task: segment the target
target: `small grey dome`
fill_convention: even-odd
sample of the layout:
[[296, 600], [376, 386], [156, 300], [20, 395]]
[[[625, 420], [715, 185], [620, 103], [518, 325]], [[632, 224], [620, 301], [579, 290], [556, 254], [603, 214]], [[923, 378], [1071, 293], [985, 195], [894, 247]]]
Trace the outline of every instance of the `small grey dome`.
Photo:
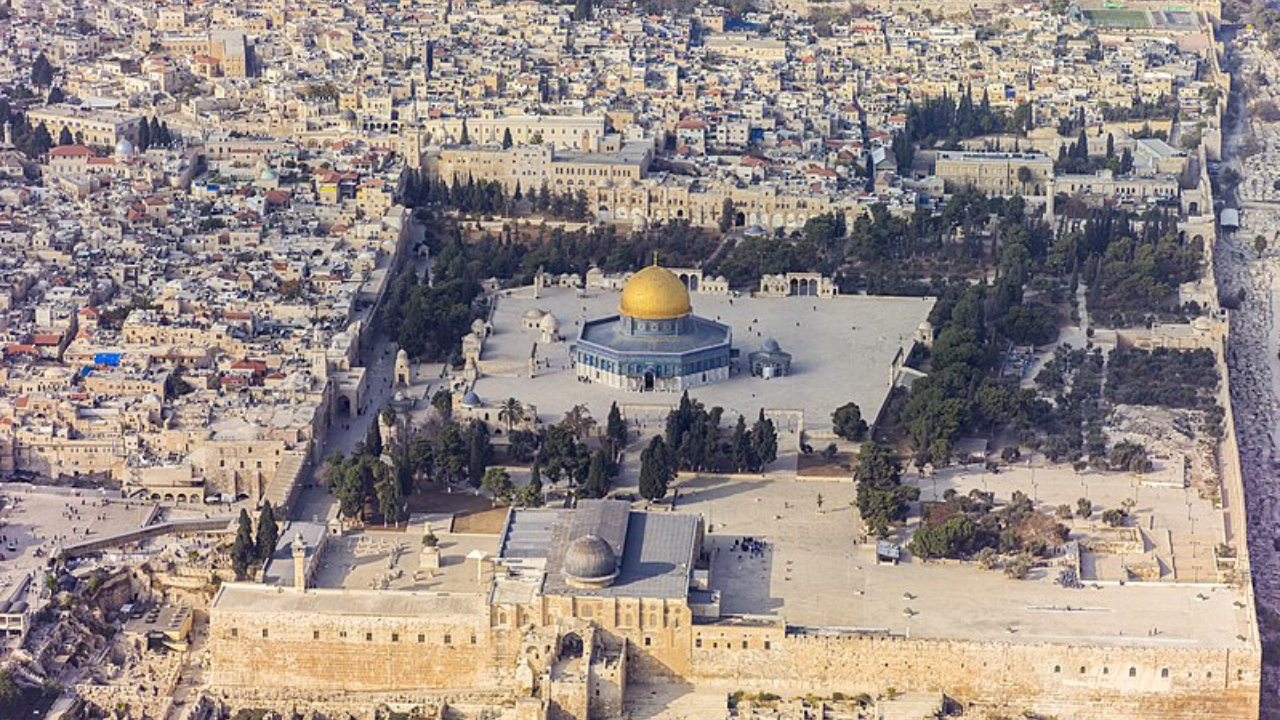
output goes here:
[[562, 569], [566, 581], [575, 586], [596, 587], [606, 587], [617, 577], [617, 557], [611, 546], [598, 535], [588, 534], [573, 540], [566, 549]]
[[466, 407], [480, 407], [483, 403], [480, 397], [473, 391], [468, 391], [464, 396], [461, 402], [462, 405]]
[[763, 342], [762, 349], [767, 352], [777, 352], [781, 349], [777, 341], [773, 338], [768, 338]]
[[134, 146], [127, 138], [123, 138], [118, 141], [115, 147], [114, 151], [116, 155], [130, 156], [134, 154], [135, 150]]

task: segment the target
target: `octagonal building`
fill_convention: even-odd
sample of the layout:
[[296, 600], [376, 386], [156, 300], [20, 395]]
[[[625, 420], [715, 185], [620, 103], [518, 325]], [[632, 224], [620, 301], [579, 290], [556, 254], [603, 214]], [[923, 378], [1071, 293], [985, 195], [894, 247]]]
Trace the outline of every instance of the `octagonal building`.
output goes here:
[[675, 274], [655, 263], [632, 276], [622, 291], [617, 315], [589, 321], [583, 325], [571, 353], [577, 378], [585, 382], [600, 383], [616, 389], [637, 392], [659, 391], [680, 392], [687, 388], [728, 379], [730, 375], [732, 350], [732, 331], [729, 326], [693, 315], [688, 289]]

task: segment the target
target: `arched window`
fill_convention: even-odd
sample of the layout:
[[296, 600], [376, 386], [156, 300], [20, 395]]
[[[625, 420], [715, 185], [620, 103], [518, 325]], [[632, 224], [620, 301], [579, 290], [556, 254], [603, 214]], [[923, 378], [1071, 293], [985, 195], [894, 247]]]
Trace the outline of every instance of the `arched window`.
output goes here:
[[1130, 667], [1129, 670], [1129, 677], [1136, 677], [1137, 672], [1135, 667]]

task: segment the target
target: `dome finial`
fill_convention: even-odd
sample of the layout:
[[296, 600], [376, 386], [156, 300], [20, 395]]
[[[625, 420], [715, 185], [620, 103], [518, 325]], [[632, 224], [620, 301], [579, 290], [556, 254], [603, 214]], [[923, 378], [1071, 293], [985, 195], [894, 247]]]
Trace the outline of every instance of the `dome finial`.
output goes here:
[[653, 253], [653, 266], [657, 266], [658, 264], [658, 251], [654, 250]]

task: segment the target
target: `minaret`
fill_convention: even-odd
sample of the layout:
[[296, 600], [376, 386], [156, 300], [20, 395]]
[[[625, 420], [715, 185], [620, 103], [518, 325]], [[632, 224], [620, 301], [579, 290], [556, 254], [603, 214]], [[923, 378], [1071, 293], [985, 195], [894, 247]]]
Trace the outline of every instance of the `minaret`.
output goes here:
[[14, 148], [12, 136], [12, 123], [7, 120], [4, 124], [3, 131], [4, 140], [2, 145], [0, 147], [8, 149]]
[[298, 592], [305, 592], [307, 588], [306, 557], [306, 544], [300, 532], [296, 534], [292, 544], [292, 554], [294, 570], [294, 589]]

